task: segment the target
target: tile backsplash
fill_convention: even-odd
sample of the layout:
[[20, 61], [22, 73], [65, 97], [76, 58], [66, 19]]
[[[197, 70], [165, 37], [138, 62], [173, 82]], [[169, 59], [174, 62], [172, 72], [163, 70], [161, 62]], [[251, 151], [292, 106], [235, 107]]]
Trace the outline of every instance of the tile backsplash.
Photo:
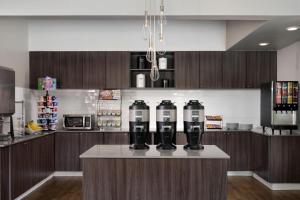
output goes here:
[[[155, 110], [157, 105], [163, 100], [171, 100], [177, 107], [177, 126], [178, 130], [183, 130], [183, 107], [185, 103], [192, 99], [196, 99], [203, 103], [205, 107], [205, 115], [222, 115], [224, 119], [224, 126], [226, 122], [253, 123], [254, 127], [259, 126], [260, 120], [260, 89], [228, 90], [177, 90], [173, 89], [169, 90], [154, 90], [122, 90], [122, 129], [127, 130], [129, 126], [128, 122], [129, 114], [129, 106], [136, 100], [144, 100], [150, 107], [150, 127], [152, 130], [156, 128], [155, 122], [156, 118]], [[62, 127], [62, 114], [88, 113], [95, 114], [98, 95], [99, 90], [57, 90], [49, 93], [58, 97], [59, 103], [59, 121], [58, 128]], [[37, 98], [45, 93], [44, 91], [31, 91], [32, 96], [30, 99], [33, 101], [30, 107], [30, 116], [35, 121], [37, 116], [36, 101]]]

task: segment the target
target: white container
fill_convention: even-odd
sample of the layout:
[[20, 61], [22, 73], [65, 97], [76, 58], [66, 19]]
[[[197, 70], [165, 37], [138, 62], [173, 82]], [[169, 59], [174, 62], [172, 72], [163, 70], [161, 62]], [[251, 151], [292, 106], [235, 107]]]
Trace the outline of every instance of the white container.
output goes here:
[[159, 69], [167, 69], [167, 58], [163, 57], [159, 58]]
[[145, 75], [143, 74], [137, 74], [136, 77], [136, 87], [139, 88], [145, 88]]

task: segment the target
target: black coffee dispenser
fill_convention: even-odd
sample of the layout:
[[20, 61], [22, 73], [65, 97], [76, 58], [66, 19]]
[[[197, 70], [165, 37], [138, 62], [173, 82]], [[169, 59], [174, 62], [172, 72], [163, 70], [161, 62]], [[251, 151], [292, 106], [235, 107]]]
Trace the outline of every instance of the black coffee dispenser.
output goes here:
[[156, 113], [157, 133], [160, 138], [160, 142], [157, 146], [156, 148], [162, 150], [169, 150], [176, 149], [176, 147], [173, 143], [174, 139], [175, 134], [176, 136], [176, 131], [177, 119], [176, 121], [177, 115], [177, 109], [176, 107], [171, 101], [167, 100], [163, 100], [156, 108]]
[[190, 100], [184, 107], [184, 133], [186, 134], [187, 142], [188, 144], [184, 146], [184, 149], [189, 150], [199, 150], [204, 148], [201, 144], [202, 140], [202, 136], [204, 132], [204, 106], [197, 100]]
[[149, 145], [146, 145], [147, 137], [149, 134], [149, 106], [147, 106], [143, 100], [136, 100], [129, 108], [129, 119], [130, 139], [130, 144], [131, 142], [130, 148], [133, 149], [149, 149]]

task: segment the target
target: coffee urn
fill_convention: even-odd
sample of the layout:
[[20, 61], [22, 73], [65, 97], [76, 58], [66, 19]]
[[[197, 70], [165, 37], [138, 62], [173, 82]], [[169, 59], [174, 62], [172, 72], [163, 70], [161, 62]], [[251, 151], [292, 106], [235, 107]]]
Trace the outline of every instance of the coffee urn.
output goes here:
[[177, 109], [175, 105], [169, 100], [163, 100], [156, 108], [156, 113], [157, 133], [160, 138], [160, 142], [157, 146], [156, 148], [160, 150], [169, 150], [176, 149], [176, 147], [173, 143], [174, 137], [176, 137], [177, 113]]
[[136, 100], [129, 108], [129, 119], [130, 139], [130, 148], [133, 149], [149, 149], [149, 145], [146, 145], [147, 138], [149, 135], [149, 108], [143, 100]]
[[186, 150], [199, 150], [205, 148], [201, 145], [202, 137], [202, 136], [204, 132], [204, 106], [197, 100], [190, 100], [184, 107], [184, 133], [186, 134], [187, 142], [188, 144], [184, 146], [185, 151]]

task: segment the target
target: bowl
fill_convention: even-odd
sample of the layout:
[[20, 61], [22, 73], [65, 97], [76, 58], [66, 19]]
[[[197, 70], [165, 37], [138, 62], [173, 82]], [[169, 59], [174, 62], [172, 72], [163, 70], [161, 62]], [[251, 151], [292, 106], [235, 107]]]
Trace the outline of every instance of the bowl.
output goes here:
[[226, 129], [229, 130], [238, 130], [239, 126], [239, 123], [226, 123]]
[[239, 130], [242, 130], [249, 131], [253, 129], [253, 124], [239, 124]]

